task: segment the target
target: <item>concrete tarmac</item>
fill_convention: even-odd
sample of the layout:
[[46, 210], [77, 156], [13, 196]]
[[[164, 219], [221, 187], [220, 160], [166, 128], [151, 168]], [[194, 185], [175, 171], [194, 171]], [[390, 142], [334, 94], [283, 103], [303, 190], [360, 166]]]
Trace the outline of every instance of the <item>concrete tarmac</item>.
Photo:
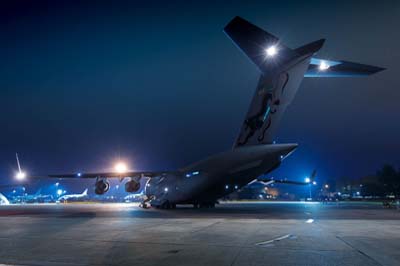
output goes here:
[[174, 210], [141, 209], [135, 204], [65, 204], [43, 205], [18, 205], [0, 206], [0, 265], [175, 265], [225, 265], [229, 266], [254, 265], [361, 265], [400, 265], [400, 211], [392, 209], [383, 209], [380, 204], [348, 203], [323, 205], [319, 204], [289, 203], [222, 203], [214, 209], [193, 209], [184, 207]]

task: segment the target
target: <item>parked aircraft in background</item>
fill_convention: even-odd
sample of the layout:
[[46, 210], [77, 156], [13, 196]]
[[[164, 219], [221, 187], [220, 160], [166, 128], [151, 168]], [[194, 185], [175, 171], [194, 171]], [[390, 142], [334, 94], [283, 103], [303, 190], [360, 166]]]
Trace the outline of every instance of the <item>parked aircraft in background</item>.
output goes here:
[[58, 198], [57, 201], [58, 202], [64, 202], [71, 201], [82, 200], [88, 198], [88, 193], [87, 195], [88, 190], [87, 188], [80, 194], [70, 194], [64, 195]]
[[24, 194], [12, 197], [12, 202], [17, 203], [43, 203], [54, 202], [54, 198], [53, 195], [46, 194], [42, 194], [40, 189], [39, 188], [35, 194], [30, 194], [24, 193]]
[[9, 205], [10, 203], [8, 199], [2, 194], [0, 192], [0, 205]]

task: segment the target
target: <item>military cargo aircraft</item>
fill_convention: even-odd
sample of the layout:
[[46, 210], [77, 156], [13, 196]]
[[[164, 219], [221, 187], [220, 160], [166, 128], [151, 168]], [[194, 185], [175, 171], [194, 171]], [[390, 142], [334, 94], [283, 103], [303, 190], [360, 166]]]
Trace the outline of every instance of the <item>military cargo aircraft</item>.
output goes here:
[[[140, 184], [144, 183], [144, 193], [146, 197], [143, 205], [149, 204], [161, 208], [173, 208], [178, 204], [191, 204], [195, 207], [213, 207], [218, 199], [256, 180], [269, 183], [308, 184], [294, 181], [259, 178], [279, 167], [283, 160], [297, 148], [297, 143], [275, 143], [274, 139], [281, 119], [286, 109], [293, 99], [301, 83], [304, 78], [367, 76], [382, 71], [383, 68], [339, 60], [330, 60], [314, 57], [321, 48], [326, 40], [321, 39], [294, 49], [287, 47], [280, 39], [245, 20], [239, 17], [235, 17], [224, 27], [224, 32], [233, 42], [255, 65], [260, 73], [259, 81], [248, 111], [242, 124], [240, 132], [231, 149], [196, 162], [173, 171], [131, 171], [121, 166], [116, 171], [106, 172], [55, 174], [47, 176], [53, 178], [95, 178], [95, 194], [105, 194], [109, 189], [108, 178], [130, 179], [125, 186], [126, 191], [134, 193], [142, 189]], [[146, 178], [147, 182], [140, 182], [141, 178]]]

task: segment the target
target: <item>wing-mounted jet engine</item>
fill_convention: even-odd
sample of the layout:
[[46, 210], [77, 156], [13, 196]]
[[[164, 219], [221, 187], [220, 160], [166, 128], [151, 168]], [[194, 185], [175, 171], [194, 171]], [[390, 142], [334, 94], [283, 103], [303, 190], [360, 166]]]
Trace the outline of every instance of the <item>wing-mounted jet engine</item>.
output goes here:
[[98, 195], [102, 195], [108, 191], [110, 187], [109, 182], [105, 179], [98, 179], [95, 184], [95, 193]]
[[133, 178], [131, 179], [125, 183], [125, 191], [131, 193], [135, 193], [139, 191], [141, 186], [140, 179], [141, 178]]

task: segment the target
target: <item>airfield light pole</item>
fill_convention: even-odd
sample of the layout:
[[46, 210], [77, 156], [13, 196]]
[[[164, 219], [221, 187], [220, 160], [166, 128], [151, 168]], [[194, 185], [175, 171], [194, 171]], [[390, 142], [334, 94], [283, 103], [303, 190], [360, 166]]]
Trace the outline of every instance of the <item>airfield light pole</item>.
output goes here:
[[312, 200], [312, 196], [311, 187], [312, 183], [315, 183], [310, 181], [312, 181], [311, 178], [307, 177], [305, 179], [306, 184], [307, 182], [309, 186], [309, 199]]

